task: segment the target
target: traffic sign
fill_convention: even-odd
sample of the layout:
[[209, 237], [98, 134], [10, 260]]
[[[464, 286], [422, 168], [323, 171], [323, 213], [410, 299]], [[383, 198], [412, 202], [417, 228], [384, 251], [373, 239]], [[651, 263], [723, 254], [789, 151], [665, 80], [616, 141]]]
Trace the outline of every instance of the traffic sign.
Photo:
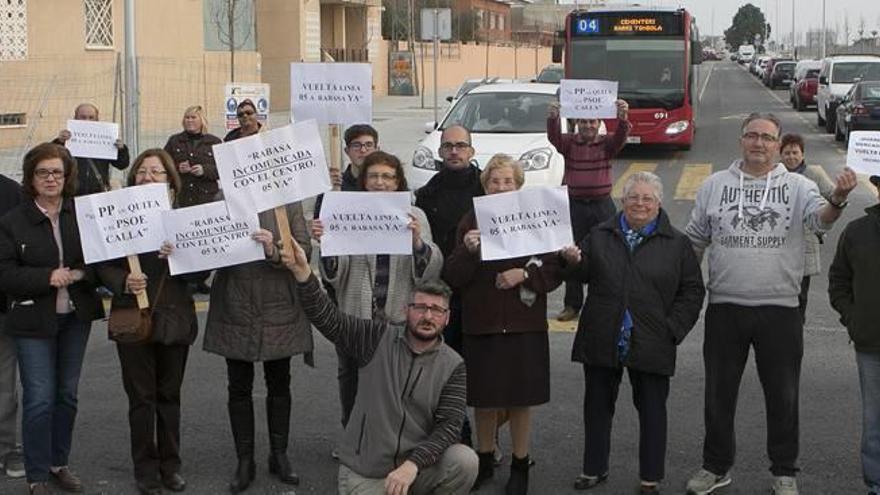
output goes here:
[[[442, 40], [450, 40], [452, 37], [452, 22], [451, 9], [447, 8], [421, 8], [421, 39], [425, 41], [433, 40], [436, 32], [437, 39]], [[435, 27], [435, 15], [436, 17], [436, 30]]]

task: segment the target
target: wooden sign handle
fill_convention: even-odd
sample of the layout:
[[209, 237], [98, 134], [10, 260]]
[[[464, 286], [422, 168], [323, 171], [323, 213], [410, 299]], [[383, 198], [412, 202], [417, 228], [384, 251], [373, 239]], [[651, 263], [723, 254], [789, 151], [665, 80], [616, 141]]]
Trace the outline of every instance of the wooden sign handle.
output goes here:
[[[134, 275], [141, 275], [143, 274], [139, 260], [138, 255], [129, 255], [127, 258], [130, 273]], [[139, 310], [149, 308], [149, 301], [147, 291], [145, 290], [136, 296]]]
[[[338, 124], [329, 124], [330, 146], [330, 168], [339, 171], [341, 170], [341, 156], [339, 139], [340, 141], [340, 129]], [[340, 186], [334, 185], [332, 190], [336, 191], [340, 190]]]
[[282, 251], [289, 254], [293, 254], [292, 241], [292, 233], [290, 227], [288, 214], [285, 206], [274, 207], [275, 218], [282, 244]]

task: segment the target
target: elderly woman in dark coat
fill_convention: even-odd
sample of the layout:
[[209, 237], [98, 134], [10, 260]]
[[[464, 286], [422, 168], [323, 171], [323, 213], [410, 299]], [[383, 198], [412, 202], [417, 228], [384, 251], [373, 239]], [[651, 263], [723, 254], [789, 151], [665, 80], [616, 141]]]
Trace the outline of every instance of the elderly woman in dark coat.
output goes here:
[[[470, 212], [460, 221], [455, 240], [455, 247], [445, 266], [443, 277], [453, 287], [461, 291], [463, 310], [462, 320], [464, 357], [467, 368], [467, 403], [474, 408], [478, 441], [479, 471], [476, 487], [493, 475], [496, 431], [499, 420], [505, 414], [509, 417], [513, 449], [510, 477], [506, 487], [506, 494], [526, 494], [528, 485], [530, 421], [531, 407], [549, 402], [549, 345], [546, 312], [547, 294], [562, 282], [557, 254], [488, 261], [480, 260], [480, 234], [474, 213]], [[520, 189], [525, 182], [521, 165], [508, 155], [494, 155], [481, 174], [482, 187], [489, 195]]]
[[704, 296], [704, 288], [699, 264], [688, 238], [670, 224], [668, 215], [660, 208], [663, 188], [659, 178], [650, 172], [640, 172], [628, 177], [623, 189], [623, 211], [593, 229], [578, 247], [571, 246], [561, 251], [565, 260], [572, 264], [589, 289], [585, 310], [581, 314], [572, 353], [572, 360], [583, 363], [586, 383], [584, 404], [585, 442], [583, 472], [575, 481], [575, 489], [590, 489], [607, 480], [612, 418], [623, 368], [627, 368], [640, 421], [640, 470], [642, 494], [657, 494], [664, 475], [666, 440], [666, 401], [669, 389], [669, 379], [675, 370], [676, 349], [697, 321]]

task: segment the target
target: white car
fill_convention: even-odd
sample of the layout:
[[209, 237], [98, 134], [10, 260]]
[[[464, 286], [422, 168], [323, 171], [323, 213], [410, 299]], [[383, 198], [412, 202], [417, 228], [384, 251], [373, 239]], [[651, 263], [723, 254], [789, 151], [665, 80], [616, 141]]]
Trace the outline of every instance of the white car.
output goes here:
[[458, 124], [470, 129], [475, 161], [480, 168], [484, 167], [492, 156], [498, 153], [507, 153], [522, 162], [526, 178], [525, 185], [541, 185], [556, 186], [562, 183], [564, 160], [548, 140], [546, 133], [546, 121], [549, 103], [557, 101], [558, 84], [536, 83], [482, 85], [472, 89], [453, 105], [435, 129], [433, 123], [428, 123], [425, 131], [430, 133], [416, 147], [407, 179], [413, 189], [423, 186], [437, 172], [440, 158], [438, 154], [441, 132], [447, 127]]

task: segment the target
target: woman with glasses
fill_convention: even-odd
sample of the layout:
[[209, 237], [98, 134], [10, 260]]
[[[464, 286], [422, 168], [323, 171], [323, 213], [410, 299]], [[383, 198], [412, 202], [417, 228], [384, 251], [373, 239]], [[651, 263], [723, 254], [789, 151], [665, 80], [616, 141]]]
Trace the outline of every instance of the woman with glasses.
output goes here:
[[[413, 287], [420, 282], [439, 278], [443, 261], [442, 253], [432, 240], [430, 227], [423, 211], [414, 205], [411, 210], [409, 228], [412, 233], [412, 255], [355, 255], [322, 257], [320, 265], [322, 276], [335, 289], [340, 310], [347, 314], [364, 319], [380, 319], [395, 323], [405, 322], [405, 307]], [[403, 167], [398, 157], [382, 151], [374, 151], [364, 158], [358, 178], [361, 190], [375, 192], [408, 191]], [[338, 377], [342, 410], [342, 426], [346, 427], [356, 397], [358, 382], [358, 361], [340, 354]], [[315, 218], [312, 227], [312, 236], [319, 241], [324, 233], [322, 222]]]
[[85, 265], [73, 202], [77, 181], [77, 164], [64, 147], [45, 142], [30, 150], [23, 159], [23, 201], [0, 220], [0, 291], [6, 294], [9, 306], [4, 330], [14, 338], [23, 393], [22, 406], [22, 439], [29, 494], [50, 494], [49, 482], [52, 478], [64, 491], [83, 491], [83, 483], [68, 467], [77, 403], [78, 383], [92, 321], [103, 317], [104, 311], [96, 294], [94, 271]]
[[661, 207], [663, 187], [658, 176], [649, 172], [639, 172], [630, 176], [623, 185], [623, 211], [593, 228], [578, 246], [567, 247], [560, 252], [580, 281], [589, 285], [585, 309], [581, 314], [572, 350], [572, 360], [583, 363], [586, 386], [583, 417], [585, 428], [583, 470], [574, 483], [575, 490], [592, 489], [608, 480], [611, 427], [619, 385], [625, 367], [632, 387], [634, 404], [639, 414], [640, 433], [639, 450], [641, 495], [659, 494], [659, 484], [664, 477], [667, 422], [666, 407], [670, 377], [675, 370], [676, 349], [697, 321], [704, 296], [704, 289], [699, 263], [688, 238], [672, 226], [666, 213]]
[[[532, 407], [548, 402], [550, 393], [548, 324], [546, 314], [547, 295], [562, 282], [557, 254], [483, 261], [480, 254], [480, 235], [473, 210], [461, 218], [455, 239], [455, 247], [445, 266], [443, 276], [447, 283], [461, 293], [462, 305], [463, 356], [467, 367], [467, 403], [474, 408], [479, 466], [476, 488], [493, 476], [496, 429], [500, 417], [506, 414], [509, 421], [513, 447], [510, 477], [505, 488], [508, 495], [526, 494], [528, 488], [529, 452]], [[479, 178], [487, 195], [519, 190], [524, 184], [524, 173], [519, 162], [507, 155], [497, 154], [491, 158]]]
[[[138, 492], [145, 495], [159, 495], [163, 487], [176, 492], [183, 491], [187, 484], [181, 475], [180, 440], [180, 393], [190, 346], [197, 336], [198, 326], [193, 298], [188, 283], [202, 281], [207, 272], [170, 277], [167, 258], [173, 246], [166, 242], [159, 251], [138, 255], [143, 274], [131, 274], [125, 259], [114, 260], [100, 265], [97, 270], [101, 280], [113, 293], [111, 312], [118, 309], [136, 307], [136, 296], [146, 291], [152, 312], [152, 335], [148, 343], [116, 343], [120, 363], [124, 388], [128, 397], [131, 452]], [[128, 187], [159, 183], [167, 184], [173, 205], [181, 190], [181, 180], [170, 155], [160, 148], [145, 150], [137, 157], [129, 171], [126, 183]]]
[[169, 138], [163, 149], [170, 154], [180, 175], [181, 183], [180, 191], [177, 195], [177, 207], [186, 207], [213, 201], [217, 198], [219, 189], [218, 184], [218, 175], [212, 149], [213, 145], [222, 143], [218, 137], [208, 133], [208, 125], [201, 106], [191, 106], [185, 110], [182, 122], [183, 132], [174, 135]]
[[227, 142], [249, 136], [258, 133], [262, 129], [262, 125], [259, 121], [255, 104], [249, 99], [245, 99], [238, 104], [236, 111], [236, 115], [239, 123], [239, 127], [231, 131], [225, 136], [223, 141]]

